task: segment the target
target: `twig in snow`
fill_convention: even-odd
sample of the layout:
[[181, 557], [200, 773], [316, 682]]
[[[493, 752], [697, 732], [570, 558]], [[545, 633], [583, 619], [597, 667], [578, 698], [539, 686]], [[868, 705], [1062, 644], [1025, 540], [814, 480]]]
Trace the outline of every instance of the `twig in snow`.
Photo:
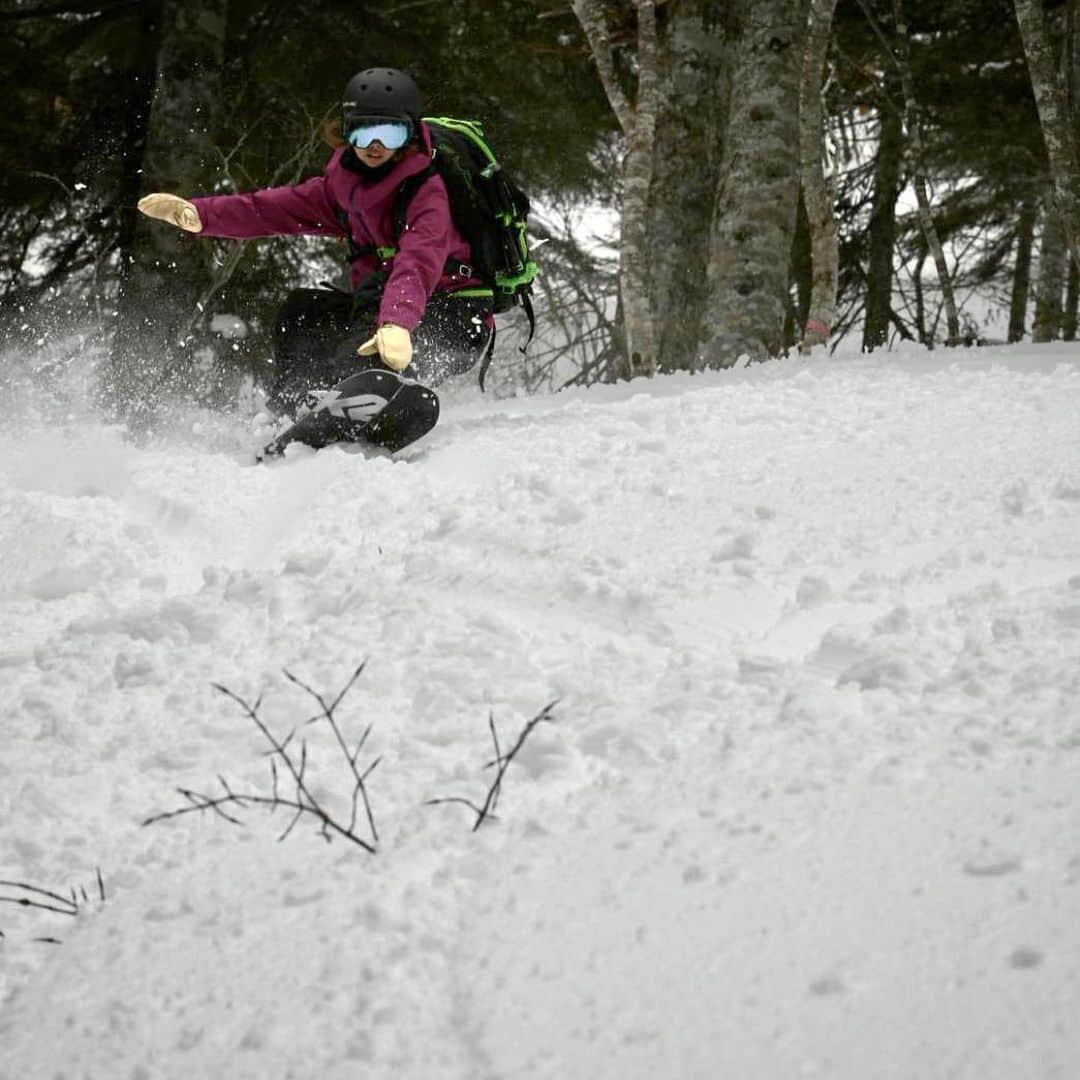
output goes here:
[[70, 907], [58, 907], [26, 898], [22, 898], [0, 897], [0, 903], [4, 903], [16, 905], [24, 907], [30, 907], [55, 913], [73, 916], [77, 914], [76, 910]]
[[[52, 891], [20, 882], [0, 880], [0, 888], [13, 890], [17, 893], [26, 893], [30, 896], [0, 896], [0, 902], [41, 909], [75, 917], [79, 908], [74, 899], [69, 898]], [[60, 907], [46, 903], [36, 897], [43, 897], [56, 902]]]
[[[470, 800], [463, 797], [443, 797], [427, 800], [425, 804], [431, 806], [449, 804], [460, 804], [469, 808], [479, 816], [483, 814], [483, 810]], [[489, 813], [488, 816], [495, 818], [495, 815]]]
[[558, 703], [557, 699], [548, 704], [527, 723], [519, 734], [516, 741], [506, 754], [502, 754], [493, 715], [489, 713], [489, 727], [495, 749], [495, 760], [485, 763], [485, 768], [496, 767], [496, 775], [488, 790], [486, 797], [482, 805], [478, 806], [468, 799], [461, 797], [444, 797], [427, 800], [426, 805], [439, 805], [453, 803], [465, 805], [475, 813], [476, 817], [472, 831], [477, 831], [486, 819], [497, 817], [494, 813], [502, 788], [502, 782], [508, 767], [523, 746], [534, 729], [542, 723], [554, 723], [553, 709]]
[[[5, 904], [73, 917], [77, 916], [82, 906], [90, 902], [85, 888], [80, 885], [78, 889], [71, 887], [69, 896], [65, 896], [56, 891], [18, 881], [0, 880], [0, 890], [4, 890], [4, 894], [0, 894], [0, 904]], [[96, 868], [96, 873], [101, 901], [105, 900], [104, 884], [100, 868]], [[60, 944], [56, 938], [35, 938], [34, 941], [43, 941]], [[0, 938], [6, 938], [4, 932], [0, 930]]]
[[371, 731], [371, 724], [364, 732], [358, 742], [354, 751], [350, 753], [335, 717], [335, 710], [363, 672], [367, 661], [358, 666], [346, 684], [333, 701], [329, 703], [313, 689], [288, 671], [284, 672], [286, 678], [303, 690], [319, 704], [321, 711], [320, 716], [313, 718], [309, 723], [325, 718], [328, 723], [347, 762], [355, 782], [351, 800], [350, 832], [355, 828], [359, 801], [362, 800], [373, 842], [378, 843], [378, 835], [365, 783], [366, 779], [382, 760], [378, 758], [362, 773], [357, 770], [357, 759]]
[[[321, 835], [328, 841], [336, 834], [374, 855], [378, 838], [366, 785], [367, 780], [381, 759], [377, 759], [361, 772], [356, 763], [372, 729], [369, 725], [352, 752], [348, 748], [336, 715], [336, 710], [364, 670], [366, 662], [359, 665], [339, 693], [330, 701], [288, 671], [283, 672], [287, 679], [310, 695], [319, 705], [321, 712], [308, 720], [307, 725], [326, 719], [346, 761], [354, 781], [349, 821], [344, 823], [336, 819], [312, 793], [307, 777], [308, 763], [307, 742], [300, 740], [299, 757], [289, 749], [296, 735], [296, 729], [280, 740], [269, 729], [259, 713], [262, 703], [261, 695], [251, 704], [224, 685], [213, 683], [215, 689], [239, 705], [246, 716], [253, 722], [270, 746], [271, 791], [269, 795], [256, 791], [235, 791], [223, 776], [216, 777], [224, 794], [210, 795], [184, 788], [177, 789], [188, 805], [151, 816], [142, 823], [147, 825], [193, 813], [211, 812], [240, 827], [245, 824], [235, 813], [253, 806], [267, 807], [272, 812], [281, 807], [295, 812], [278, 839], [285, 840], [305, 814], [319, 820]], [[371, 838], [367, 840], [355, 831], [362, 801]], [[282, 794], [278, 762], [283, 765], [293, 783], [293, 795]]]

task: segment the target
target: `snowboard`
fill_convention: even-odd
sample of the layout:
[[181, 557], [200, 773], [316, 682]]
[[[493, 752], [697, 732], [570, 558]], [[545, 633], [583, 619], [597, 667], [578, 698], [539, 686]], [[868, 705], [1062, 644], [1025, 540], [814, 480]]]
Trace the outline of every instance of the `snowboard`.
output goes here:
[[331, 390], [313, 393], [310, 411], [270, 442], [258, 456], [258, 460], [280, 456], [291, 443], [300, 442], [316, 449], [338, 442], [359, 442], [395, 452], [414, 442], [434, 427], [439, 417], [439, 399], [431, 389], [386, 369], [366, 369], [348, 377]]

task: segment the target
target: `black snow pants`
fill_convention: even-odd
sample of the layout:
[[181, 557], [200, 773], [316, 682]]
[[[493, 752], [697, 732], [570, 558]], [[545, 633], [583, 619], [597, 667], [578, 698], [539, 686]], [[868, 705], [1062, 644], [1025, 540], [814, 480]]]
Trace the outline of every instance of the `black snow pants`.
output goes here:
[[[268, 405], [277, 412], [292, 413], [310, 389], [328, 389], [361, 369], [381, 365], [378, 356], [361, 357], [356, 354], [357, 346], [374, 335], [381, 290], [364, 283], [354, 294], [332, 289], [300, 289], [290, 292], [276, 315], [274, 331], [274, 374], [268, 395]], [[492, 297], [438, 292], [430, 297], [422, 319], [413, 332], [414, 359], [403, 375], [433, 387], [449, 377], [466, 372], [480, 360], [491, 334]]]

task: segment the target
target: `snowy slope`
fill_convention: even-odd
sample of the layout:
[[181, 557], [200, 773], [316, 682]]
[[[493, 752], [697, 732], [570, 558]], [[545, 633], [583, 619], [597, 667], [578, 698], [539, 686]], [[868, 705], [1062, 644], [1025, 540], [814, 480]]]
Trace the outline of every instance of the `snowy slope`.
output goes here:
[[[164, 442], [137, 448], [87, 415], [76, 394], [40, 423], [34, 379], [9, 385], [21, 425], [0, 437], [0, 879], [88, 891], [77, 918], [0, 904], [0, 1077], [641, 1078], [1077, 1077], [1080, 1069], [1080, 363], [1073, 345], [799, 361], [524, 400], [483, 400], [468, 383], [447, 393], [440, 428], [394, 461], [334, 448], [263, 468], [246, 463], [252, 436], [239, 424], [203, 417]], [[313, 713], [283, 668], [332, 695], [366, 657], [368, 665], [337, 714], [350, 741], [374, 724], [360, 761], [382, 760], [369, 780], [380, 852], [322, 840], [310, 821], [278, 843], [287, 815], [248, 810], [243, 828], [198, 815], [140, 827], [147, 815], [182, 805], [175, 788], [270, 787], [260, 733], [213, 681], [252, 701], [280, 737]], [[492, 715], [505, 747], [528, 719], [557, 697], [557, 724], [538, 727], [507, 774], [497, 820], [473, 833], [468, 809], [425, 800], [485, 795]], [[316, 789], [344, 811], [352, 785], [326, 724], [304, 727]], [[100, 865], [108, 900], [94, 899]]]

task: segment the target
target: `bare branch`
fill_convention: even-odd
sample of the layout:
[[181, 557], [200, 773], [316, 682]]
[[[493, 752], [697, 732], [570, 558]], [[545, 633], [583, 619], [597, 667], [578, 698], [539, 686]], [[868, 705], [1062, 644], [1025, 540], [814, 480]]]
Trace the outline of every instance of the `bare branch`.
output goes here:
[[304, 807], [298, 807], [294, 816], [286, 828], [279, 837], [279, 842], [284, 841], [289, 835], [302, 816], [304, 811]]
[[[301, 740], [298, 760], [288, 752], [296, 729], [283, 740], [276, 738], [259, 715], [262, 698], [251, 704], [224, 685], [215, 683], [214, 688], [237, 704], [258, 729], [270, 746], [271, 789], [269, 794], [236, 791], [222, 774], [216, 778], [225, 794], [213, 797], [183, 788], [177, 789], [188, 805], [153, 815], [142, 823], [148, 825], [194, 813], [212, 812], [234, 825], [244, 825], [239, 818], [226, 811], [225, 807], [236, 807], [242, 810], [255, 806], [267, 807], [272, 812], [280, 806], [292, 809], [295, 813], [278, 839], [284, 841], [304, 815], [314, 816], [320, 823], [320, 832], [328, 841], [335, 833], [374, 855], [378, 838], [365, 782], [381, 759], [376, 759], [362, 774], [357, 767], [357, 757], [371, 730], [370, 725], [362, 737], [354, 753], [350, 753], [334, 712], [364, 670], [361, 663], [331, 703], [287, 670], [285, 676], [319, 702], [321, 714], [313, 720], [326, 719], [345, 758], [354, 781], [351, 817], [347, 824], [337, 821], [312, 793], [306, 780], [309, 762], [307, 742]], [[355, 832], [359, 804], [362, 799], [373, 841], [366, 841]], [[296, 789], [292, 797], [283, 797], [277, 760], [282, 762]]]
[[[80, 896], [83, 904], [89, 903], [89, 896], [85, 887], [81, 885], [70, 887], [69, 895], [65, 896], [56, 891], [39, 887], [25, 882], [0, 880], [0, 888], [9, 891], [15, 895], [0, 895], [0, 903], [26, 909], [32, 909], [76, 918], [81, 910]], [[104, 886], [100, 868], [97, 868], [97, 877], [100, 899], [105, 900]], [[60, 944], [56, 938], [36, 938], [31, 940]], [[0, 930], [0, 939], [6, 939], [4, 932]]]
[[28, 907], [73, 916], [77, 915], [77, 910], [73, 910], [67, 907], [62, 908], [26, 898], [16, 898], [0, 896], [0, 903], [5, 903], [23, 907]]
[[62, 904], [71, 904], [75, 906], [70, 899], [49, 890], [30, 885], [25, 883], [2, 880], [0, 880], [0, 887], [6, 888], [10, 888], [27, 892], [46, 897]]
[[[445, 797], [426, 800], [424, 805], [433, 806], [447, 804], [459, 804], [464, 805], [469, 808], [479, 816], [482, 812], [481, 808], [471, 801], [463, 797]], [[488, 816], [494, 818], [489, 812]]]
[[452, 803], [464, 805], [470, 808], [476, 815], [472, 831], [477, 831], [486, 819], [495, 817], [493, 812], [500, 793], [503, 778], [509, 765], [524, 745], [532, 731], [541, 723], [554, 723], [552, 712], [558, 702], [556, 698], [526, 723], [510, 750], [505, 755], [501, 754], [493, 716], [488, 720], [496, 747], [496, 761], [487, 763], [498, 765], [497, 773], [488, 791], [483, 804], [479, 807], [467, 799], [460, 797], [446, 797], [427, 800], [425, 805], [438, 805]]
[[367, 728], [361, 737], [350, 759], [351, 762], [355, 764], [356, 761], [371, 732], [373, 725], [369, 724]]
[[374, 767], [374, 763], [363, 775], [358, 770], [356, 764], [357, 757], [371, 730], [370, 724], [361, 738], [354, 753], [350, 753], [335, 716], [335, 711], [364, 671], [367, 662], [365, 659], [354, 671], [349, 679], [331, 703], [327, 703], [323, 696], [288, 671], [284, 671], [286, 678], [309, 694], [319, 705], [322, 710], [322, 718], [326, 719], [347, 762], [355, 782], [352, 798], [352, 818], [350, 822], [350, 830], [355, 827], [358, 799], [362, 800], [369, 828], [374, 841], [378, 844], [378, 834], [365, 784], [366, 778]]
[[[489, 713], [489, 727], [495, 750], [495, 761], [488, 763], [488, 767], [493, 764], [500, 770], [500, 777], [503, 760], [494, 719], [494, 713], [492, 709]], [[498, 788], [499, 784], [497, 780], [490, 808], [493, 812], [497, 804], [499, 792]]]
[[210, 809], [227, 821], [240, 827], [244, 823], [221, 810], [221, 805], [232, 801], [230, 797], [219, 800], [183, 789], [179, 789], [181, 793], [192, 805], [176, 813], [177, 815], [183, 812], [189, 812], [193, 810], [203, 810]]

